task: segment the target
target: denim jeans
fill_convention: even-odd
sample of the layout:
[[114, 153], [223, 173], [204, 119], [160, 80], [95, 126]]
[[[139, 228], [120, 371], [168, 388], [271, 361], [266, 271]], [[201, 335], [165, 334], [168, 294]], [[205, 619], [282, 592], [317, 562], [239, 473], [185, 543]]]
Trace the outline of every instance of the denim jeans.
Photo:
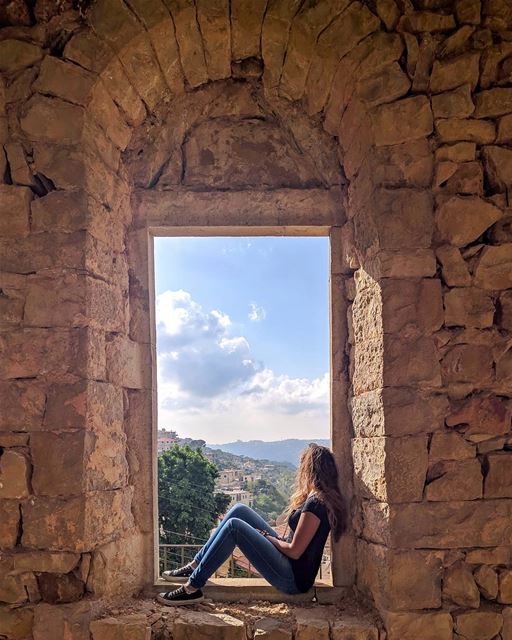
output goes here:
[[260, 533], [257, 529], [266, 530], [274, 537], [278, 535], [256, 512], [246, 505], [239, 503], [233, 506], [227, 513], [219, 526], [213, 533], [210, 538], [194, 558], [197, 565], [189, 579], [190, 584], [197, 588], [203, 587], [207, 580], [221, 564], [227, 560], [237, 545], [245, 556], [261, 575], [273, 586], [284, 593], [293, 594], [299, 593], [294, 577], [290, 559], [275, 547], [273, 543]]

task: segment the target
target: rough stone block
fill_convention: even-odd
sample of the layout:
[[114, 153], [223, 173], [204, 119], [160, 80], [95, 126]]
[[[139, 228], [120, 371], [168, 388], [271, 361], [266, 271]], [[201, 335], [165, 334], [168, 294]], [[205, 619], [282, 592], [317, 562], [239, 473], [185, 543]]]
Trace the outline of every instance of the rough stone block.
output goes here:
[[423, 502], [395, 505], [376, 502], [367, 502], [363, 503], [364, 535], [369, 540], [395, 548], [407, 549], [416, 548], [445, 549], [455, 549], [471, 547], [488, 547], [504, 545], [510, 545], [512, 541], [512, 529], [510, 525], [512, 510], [512, 500], [493, 499], [449, 502]]
[[433, 171], [433, 156], [426, 138], [410, 142], [377, 148], [372, 155], [373, 170], [373, 179], [375, 183], [386, 186], [430, 187]]
[[496, 129], [493, 121], [484, 120], [468, 119], [447, 118], [436, 120], [435, 124], [438, 138], [441, 143], [457, 143], [464, 141], [480, 144], [492, 144], [496, 138]]
[[392, 335], [384, 335], [383, 364], [383, 378], [385, 386], [404, 386], [416, 383], [425, 383], [434, 387], [439, 386], [441, 381], [439, 362], [439, 357], [433, 340], [429, 337], [412, 338], [408, 340], [401, 337], [399, 338]]
[[482, 345], [464, 344], [459, 344], [451, 348], [444, 356], [441, 362], [441, 372], [443, 383], [447, 384], [454, 383], [467, 383], [472, 385], [476, 388], [481, 385], [486, 385], [492, 380], [494, 373], [493, 369], [494, 365], [493, 357], [487, 346]]
[[175, 640], [188, 640], [192, 633], [198, 638], [207, 638], [220, 633], [227, 640], [245, 640], [245, 626], [244, 622], [226, 614], [221, 614], [201, 612], [191, 612], [187, 611], [175, 621], [173, 629], [173, 636]]
[[19, 451], [13, 449], [11, 450], [7, 449], [0, 453], [0, 499], [19, 498], [26, 498], [29, 494], [28, 480], [30, 467], [27, 459], [24, 454]]
[[475, 113], [475, 117], [480, 118], [495, 118], [512, 112], [512, 89], [496, 87], [492, 89], [480, 92], [475, 95], [475, 102], [476, 108]]
[[479, 77], [479, 68], [480, 52], [471, 52], [446, 60], [438, 60], [434, 61], [430, 82], [430, 90], [434, 93], [439, 93], [453, 89], [466, 84], [470, 85], [472, 91], [476, 87]]
[[93, 492], [67, 499], [38, 497], [22, 504], [23, 524], [23, 532], [22, 543], [24, 547], [46, 549], [52, 551], [69, 551], [76, 552], [87, 551], [118, 536], [125, 530], [133, 526], [133, 520], [130, 508], [132, 491], [130, 487], [118, 490]]
[[448, 245], [442, 245], [436, 249], [436, 255], [442, 266], [442, 273], [445, 283], [449, 286], [467, 286], [471, 284], [471, 278], [468, 267], [461, 254], [459, 248]]
[[33, 636], [34, 640], [63, 640], [63, 638], [69, 638], [69, 640], [90, 640], [89, 623], [94, 614], [94, 605], [89, 601], [58, 605], [39, 603], [34, 609], [34, 619]]
[[93, 640], [150, 640], [151, 636], [151, 627], [145, 614], [127, 614], [114, 617], [109, 617], [92, 621], [90, 625], [90, 629]]
[[331, 636], [332, 640], [378, 640], [379, 636], [379, 632], [377, 627], [369, 622], [362, 620], [357, 616], [350, 617], [345, 615], [343, 619], [335, 620], [334, 621], [331, 626]]
[[512, 497], [512, 454], [507, 452], [492, 453], [487, 456], [488, 466], [488, 471], [484, 483], [484, 497], [489, 498], [508, 498]]
[[498, 612], [484, 611], [474, 611], [472, 612], [462, 613], [455, 616], [455, 631], [461, 636], [470, 640], [490, 640], [496, 636], [501, 630], [503, 625], [503, 617]]
[[316, 639], [321, 640], [329, 640], [329, 621], [318, 613], [311, 609], [305, 608], [307, 609], [295, 609], [296, 626], [295, 637], [299, 640], [312, 640]]
[[495, 307], [492, 297], [481, 290], [474, 287], [469, 287], [465, 288], [453, 288], [444, 295], [445, 321], [446, 326], [460, 326], [480, 328], [484, 328], [492, 326], [494, 317]]
[[105, 490], [116, 489], [125, 486], [127, 479], [127, 465], [125, 457], [125, 439], [122, 433], [103, 430], [98, 432], [78, 431], [66, 433], [42, 432], [33, 434], [31, 438], [31, 449], [34, 468], [32, 483], [34, 494], [41, 496], [60, 496], [73, 495], [81, 491]]
[[451, 91], [432, 96], [432, 105], [433, 115], [435, 119], [442, 118], [461, 118], [469, 116], [474, 112], [475, 108], [471, 95], [471, 86], [468, 84], [459, 87]]
[[89, 328], [57, 329], [27, 328], [0, 335], [0, 346], [6, 355], [0, 363], [0, 378], [25, 378], [39, 376], [55, 376], [62, 379], [70, 374], [100, 378], [104, 376], [104, 347], [101, 343], [101, 336]]
[[374, 219], [381, 249], [398, 250], [420, 248], [430, 247], [433, 229], [433, 207], [431, 198], [427, 191], [409, 190], [405, 189], [393, 190], [379, 189], [376, 194]]
[[506, 569], [499, 572], [499, 583], [498, 602], [505, 604], [512, 604], [512, 570]]
[[0, 430], [26, 431], [41, 428], [45, 407], [46, 396], [44, 391], [39, 383], [31, 381], [14, 381], [0, 382], [0, 405], [3, 409], [0, 413]]
[[376, 278], [414, 278], [431, 277], [436, 274], [436, 261], [433, 251], [429, 249], [419, 249], [410, 251], [381, 251], [373, 262], [369, 260], [365, 263], [365, 267], [374, 274]]
[[476, 264], [474, 280], [475, 285], [483, 289], [490, 290], [508, 289], [512, 287], [512, 243], [508, 243], [500, 246], [486, 246], [482, 251]]
[[26, 236], [29, 232], [29, 223], [30, 203], [32, 199], [32, 193], [29, 187], [0, 184], [0, 236], [8, 238], [16, 238], [20, 236]]
[[431, 463], [443, 460], [464, 460], [474, 458], [476, 454], [476, 450], [474, 445], [464, 439], [461, 435], [456, 432], [438, 432], [432, 434], [429, 452], [429, 459]]
[[442, 396], [433, 396], [407, 388], [387, 388], [365, 393], [351, 399], [351, 411], [355, 435], [359, 438], [380, 436], [384, 435], [401, 436], [412, 434], [428, 433], [442, 428], [448, 408], [448, 400]]
[[443, 596], [461, 607], [468, 608], [479, 608], [480, 604], [480, 594], [470, 568], [468, 565], [462, 562], [457, 562], [445, 570], [443, 578]]
[[14, 73], [33, 65], [43, 57], [43, 51], [39, 46], [20, 40], [6, 38], [0, 42], [0, 72], [4, 73]]
[[441, 239], [453, 245], [460, 247], [464, 246], [475, 240], [502, 216], [502, 211], [494, 205], [476, 196], [453, 196], [440, 202], [436, 216], [437, 225]]
[[498, 577], [496, 571], [490, 567], [485, 565], [482, 565], [474, 571], [474, 579], [483, 597], [488, 600], [494, 600], [497, 598], [498, 590]]
[[497, 142], [501, 144], [510, 144], [512, 141], [512, 113], [499, 119], [498, 124], [498, 129]]
[[499, 306], [500, 312], [498, 321], [500, 326], [505, 330], [512, 331], [512, 292], [506, 291], [501, 294], [499, 298]]
[[13, 558], [13, 563], [14, 571], [22, 573], [26, 572], [66, 574], [73, 570], [77, 565], [81, 556], [78, 553], [60, 552], [32, 551], [34, 552], [24, 552], [15, 554]]
[[383, 103], [389, 103], [405, 95], [408, 91], [411, 85], [410, 81], [397, 62], [394, 62], [389, 65], [381, 69], [376, 74], [366, 78], [360, 79], [356, 87], [356, 91], [360, 99], [370, 107], [373, 107]]
[[435, 463], [429, 470], [427, 478], [428, 482], [426, 489], [426, 500], [433, 501], [474, 500], [482, 498], [483, 484], [483, 479], [480, 461], [474, 457], [470, 459], [454, 461], [443, 461]]
[[40, 95], [34, 95], [25, 106], [25, 113], [20, 120], [22, 130], [31, 140], [64, 144], [74, 144], [80, 142], [84, 118], [83, 108], [56, 98], [51, 98]]
[[371, 111], [371, 116], [376, 146], [391, 145], [418, 139], [429, 135], [433, 129], [432, 113], [428, 99], [423, 96], [415, 96], [377, 107]]
[[46, 56], [43, 60], [40, 68], [39, 75], [33, 86], [34, 91], [47, 95], [51, 95], [79, 105], [85, 105], [88, 100], [89, 93], [97, 79], [94, 75], [77, 65], [65, 62], [58, 58], [51, 56]]
[[358, 540], [357, 550], [359, 571], [358, 576], [358, 586], [372, 594], [378, 607], [397, 611], [401, 610], [431, 608], [438, 608], [441, 604], [441, 593], [442, 561], [439, 553], [427, 551], [391, 551], [381, 546]]
[[484, 148], [482, 153], [487, 176], [493, 188], [502, 191], [506, 190], [512, 186], [512, 150], [505, 147], [494, 146], [490, 146]]
[[352, 452], [356, 484], [356, 489], [363, 497], [391, 503], [398, 502], [410, 502], [422, 500], [423, 491], [428, 463], [427, 440], [425, 434], [416, 436], [356, 438], [352, 440]]
[[11, 609], [2, 605], [0, 608], [0, 628], [9, 640], [23, 640], [31, 635], [33, 626], [34, 612], [32, 608], [19, 608]]
[[440, 146], [435, 153], [435, 157], [437, 161], [466, 162], [474, 161], [476, 158], [476, 144], [473, 142], [460, 142], [455, 144]]
[[470, 194], [483, 195], [484, 191], [483, 186], [483, 168], [480, 162], [467, 162], [459, 164], [448, 162], [438, 163], [436, 167], [435, 185], [442, 194]]
[[20, 507], [18, 501], [10, 500], [2, 500], [0, 503], [0, 549], [5, 550], [12, 549], [16, 544], [19, 532], [20, 518], [21, 518]]
[[412, 613], [384, 612], [383, 616], [388, 640], [417, 640], [420, 638], [423, 640], [452, 640], [452, 630], [453, 626], [451, 614], [444, 612], [416, 612]]
[[149, 349], [147, 345], [136, 343], [120, 335], [111, 335], [107, 340], [106, 347], [107, 369], [107, 375], [108, 381], [121, 386], [129, 388], [148, 388], [150, 375]]
[[510, 428], [511, 412], [510, 408], [502, 398], [490, 395], [491, 396], [474, 396], [467, 399], [452, 403], [452, 411], [447, 414], [446, 423], [448, 427], [459, 426], [464, 426], [466, 437], [471, 436], [477, 436], [483, 434], [488, 434], [495, 436], [501, 435], [507, 433]]

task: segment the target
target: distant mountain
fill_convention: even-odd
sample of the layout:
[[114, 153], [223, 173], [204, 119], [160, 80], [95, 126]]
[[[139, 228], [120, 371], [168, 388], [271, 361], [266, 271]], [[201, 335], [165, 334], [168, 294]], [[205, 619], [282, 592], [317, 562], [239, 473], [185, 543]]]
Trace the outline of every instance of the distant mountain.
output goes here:
[[236, 440], [238, 441], [222, 444], [208, 444], [207, 446], [212, 449], [219, 449], [237, 455], [249, 456], [254, 459], [265, 459], [276, 462], [287, 462], [292, 464], [296, 467], [299, 461], [300, 453], [309, 442], [315, 442], [321, 445], [329, 446], [331, 442], [327, 439], [304, 440], [298, 439], [286, 439], [277, 441], [266, 441], [256, 440], [246, 441]]

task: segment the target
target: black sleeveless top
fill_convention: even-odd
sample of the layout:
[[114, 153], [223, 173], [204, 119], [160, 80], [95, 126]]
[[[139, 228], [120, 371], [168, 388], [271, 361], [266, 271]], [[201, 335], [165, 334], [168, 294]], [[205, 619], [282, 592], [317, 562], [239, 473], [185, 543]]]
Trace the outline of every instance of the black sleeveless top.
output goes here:
[[312, 539], [301, 556], [297, 559], [290, 559], [295, 580], [298, 589], [302, 592], [308, 591], [313, 585], [321, 563], [324, 548], [330, 529], [327, 512], [325, 505], [315, 494], [310, 494], [301, 507], [297, 509], [289, 516], [288, 521], [291, 531], [286, 541], [291, 542], [300, 517], [301, 513], [306, 512], [310, 512], [317, 516], [320, 520], [319, 526]]

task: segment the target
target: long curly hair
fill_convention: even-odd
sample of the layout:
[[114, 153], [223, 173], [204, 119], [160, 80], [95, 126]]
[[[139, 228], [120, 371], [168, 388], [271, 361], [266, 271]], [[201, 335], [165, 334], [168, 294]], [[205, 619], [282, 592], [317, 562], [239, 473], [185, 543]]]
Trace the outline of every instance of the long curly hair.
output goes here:
[[288, 515], [301, 506], [311, 491], [315, 491], [319, 499], [325, 504], [332, 533], [336, 542], [345, 530], [347, 525], [347, 518], [345, 502], [338, 486], [338, 472], [333, 454], [328, 448], [311, 442], [302, 452], [295, 480], [294, 489], [287, 511]]

